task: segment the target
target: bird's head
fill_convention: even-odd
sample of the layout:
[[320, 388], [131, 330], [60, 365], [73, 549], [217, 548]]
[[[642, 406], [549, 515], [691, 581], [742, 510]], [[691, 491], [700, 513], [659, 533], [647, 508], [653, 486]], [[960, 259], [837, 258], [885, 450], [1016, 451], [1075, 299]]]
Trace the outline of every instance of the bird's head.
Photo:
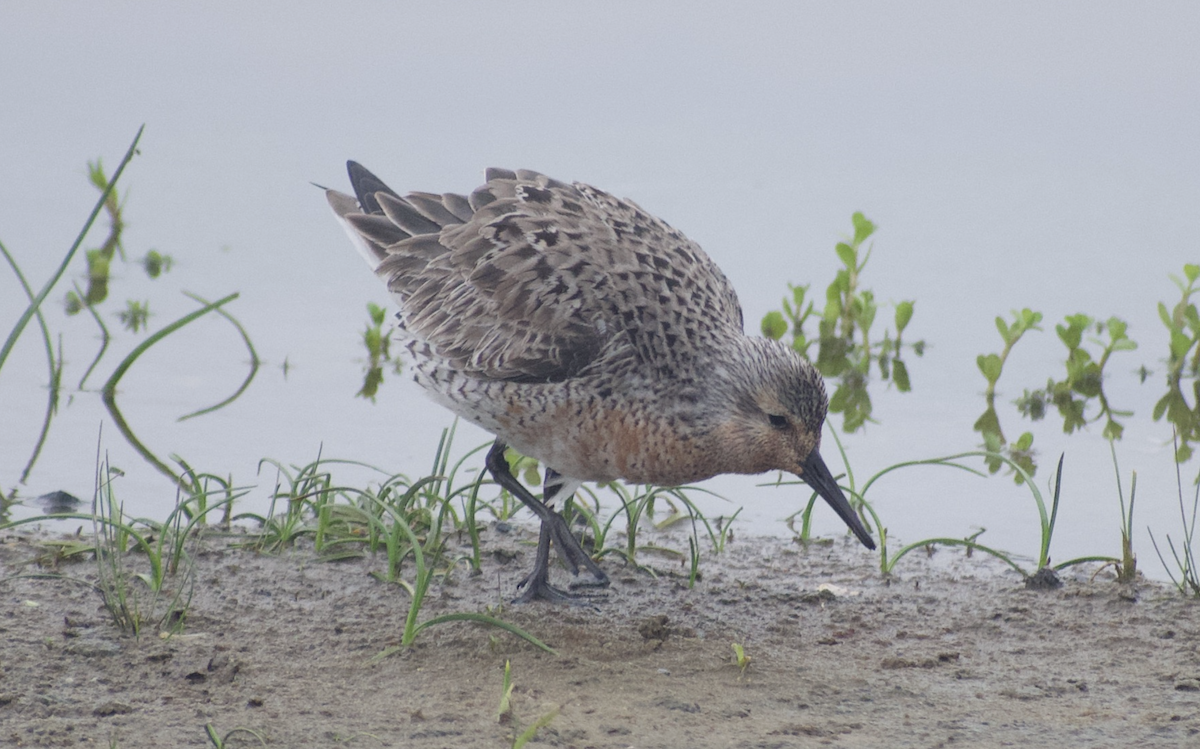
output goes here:
[[821, 434], [828, 408], [828, 400], [822, 378], [813, 365], [782, 343], [761, 338], [747, 339], [750, 345], [739, 363], [738, 371], [731, 380], [736, 405], [722, 430], [743, 446], [740, 458], [751, 469], [740, 472], [754, 473], [781, 470], [797, 475], [812, 487], [837, 513], [867, 548], [874, 549], [875, 543], [844, 495], [819, 453]]

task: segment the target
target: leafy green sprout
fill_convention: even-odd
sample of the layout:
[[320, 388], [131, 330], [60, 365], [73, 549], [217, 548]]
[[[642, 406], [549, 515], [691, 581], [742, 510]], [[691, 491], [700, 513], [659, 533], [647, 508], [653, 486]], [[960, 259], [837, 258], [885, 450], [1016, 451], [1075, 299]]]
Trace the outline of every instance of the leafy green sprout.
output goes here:
[[[1036, 421], [1044, 416], [1047, 402], [1055, 405], [1063, 419], [1065, 433], [1069, 434], [1085, 426], [1091, 421], [1105, 420], [1103, 436], [1110, 441], [1120, 439], [1125, 429], [1115, 418], [1132, 416], [1132, 411], [1118, 411], [1111, 407], [1103, 388], [1105, 366], [1114, 352], [1136, 350], [1137, 344], [1126, 335], [1127, 323], [1115, 317], [1100, 322], [1082, 313], [1065, 317], [1065, 324], [1056, 325], [1056, 333], [1068, 350], [1066, 362], [1067, 378], [1058, 382], [1050, 379], [1045, 389], [1026, 392], [1016, 403], [1022, 414]], [[1103, 348], [1097, 360], [1082, 346], [1083, 338], [1088, 329], [1094, 329], [1097, 335], [1108, 333], [1108, 342], [1093, 337], [1091, 342]], [[1099, 413], [1090, 420], [1086, 414], [1087, 403], [1094, 398], [1099, 403]]]
[[731, 645], [734, 655], [734, 661], [739, 670], [739, 679], [744, 677], [751, 662], [751, 657], [746, 654], [744, 646], [734, 641]]
[[[1004, 365], [1016, 344], [1030, 330], [1040, 331], [1041, 313], [1026, 308], [1019, 311], [1013, 310], [1011, 325], [998, 315], [994, 320], [1005, 346], [999, 354], [982, 354], [977, 357], [977, 365], [988, 384], [985, 392], [986, 410], [975, 422], [974, 429], [982, 434], [986, 452], [998, 455], [1006, 452], [1010, 461], [1020, 465], [1025, 472], [1031, 475], [1037, 472], [1032, 453], [1033, 436], [1031, 432], [1024, 432], [1012, 446], [1005, 439], [995, 407], [996, 386], [1002, 374]], [[990, 458], [985, 460], [991, 474], [997, 473], [1006, 462], [997, 458]], [[1019, 474], [1013, 474], [1018, 485], [1022, 479]]]
[[1179, 301], [1169, 310], [1163, 302], [1158, 303], [1159, 316], [1169, 333], [1169, 356], [1167, 364], [1167, 392], [1155, 405], [1151, 415], [1156, 422], [1165, 416], [1172, 425], [1177, 437], [1176, 460], [1181, 463], [1189, 460], [1194, 452], [1190, 444], [1200, 438], [1200, 396], [1194, 404], [1189, 404], [1182, 387], [1183, 379], [1200, 377], [1200, 314], [1191, 299], [1200, 289], [1197, 285], [1200, 274], [1200, 265], [1188, 264], [1183, 267], [1183, 278], [1173, 275], [1169, 276], [1181, 293]]
[[[835, 250], [843, 266], [826, 290], [825, 303], [818, 317], [815, 308], [816, 302], [809, 298], [810, 286], [788, 285], [791, 297], [782, 300], [782, 309], [768, 312], [761, 322], [762, 335], [778, 341], [790, 332], [792, 348], [811, 360], [810, 348], [815, 342], [818, 351], [814, 364], [824, 376], [840, 378], [829, 404], [830, 412], [843, 414], [843, 430], [853, 433], [871, 419], [872, 405], [867, 386], [872, 365], [877, 365], [881, 379], [892, 381], [902, 393], [910, 391], [911, 383], [906, 364], [900, 356], [904, 347], [901, 336], [913, 317], [914, 301], [903, 301], [895, 305], [894, 334], [886, 329], [881, 340], [874, 340], [870, 333], [879, 309], [873, 291], [860, 288], [860, 277], [871, 255], [871, 247], [864, 246], [877, 227], [861, 213], [852, 215], [853, 237], [836, 245]], [[805, 325], [816, 316], [818, 336], [810, 338]], [[919, 356], [923, 354], [925, 343], [921, 341], [908, 346]]]
[[511, 676], [511, 662], [506, 658], [504, 667], [502, 688], [501, 695], [497, 711], [497, 721], [503, 723], [512, 719], [512, 712], [511, 697], [514, 686]]

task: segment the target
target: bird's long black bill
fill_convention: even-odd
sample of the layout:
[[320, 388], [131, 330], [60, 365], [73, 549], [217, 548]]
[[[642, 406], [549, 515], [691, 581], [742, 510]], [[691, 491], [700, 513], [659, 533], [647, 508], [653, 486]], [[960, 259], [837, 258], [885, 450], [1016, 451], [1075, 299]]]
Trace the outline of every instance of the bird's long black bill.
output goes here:
[[814, 449], [802, 466], [801, 478], [815, 490], [835, 511], [848, 526], [865, 547], [872, 550], [876, 549], [876, 544], [849, 503], [818, 452]]

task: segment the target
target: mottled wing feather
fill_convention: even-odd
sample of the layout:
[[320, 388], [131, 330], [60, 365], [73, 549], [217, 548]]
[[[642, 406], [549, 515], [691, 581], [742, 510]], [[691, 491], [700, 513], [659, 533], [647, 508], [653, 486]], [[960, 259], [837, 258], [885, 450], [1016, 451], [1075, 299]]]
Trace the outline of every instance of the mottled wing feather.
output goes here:
[[677, 345], [682, 338], [701, 344], [703, 338], [742, 329], [741, 309], [731, 285], [703, 251], [683, 235], [633, 204], [582, 184], [570, 185], [531, 171], [487, 170], [488, 183], [467, 197], [414, 192], [403, 199], [355, 163], [349, 171], [365, 215], [338, 212], [368, 245], [387, 253], [376, 270], [401, 305], [400, 328], [458, 371], [486, 378], [525, 381], [556, 381], [576, 376], [603, 359], [628, 356], [655, 367], [664, 367], [693, 348]]

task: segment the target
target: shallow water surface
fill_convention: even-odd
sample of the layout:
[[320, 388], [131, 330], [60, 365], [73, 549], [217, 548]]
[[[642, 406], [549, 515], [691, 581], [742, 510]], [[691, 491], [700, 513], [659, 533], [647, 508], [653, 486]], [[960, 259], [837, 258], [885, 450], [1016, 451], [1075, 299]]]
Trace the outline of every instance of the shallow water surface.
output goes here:
[[[320, 456], [354, 459], [414, 475], [427, 471], [447, 415], [398, 377], [389, 377], [376, 404], [352, 397], [360, 383], [365, 303], [388, 300], [345, 239], [312, 181], [344, 189], [343, 161], [357, 158], [399, 190], [471, 191], [486, 166], [526, 167], [630, 197], [701, 243], [738, 288], [751, 330], [794, 281], [823, 290], [838, 265], [832, 246], [850, 229], [850, 212], [861, 209], [880, 226], [864, 281], [883, 303], [915, 298], [917, 311], [906, 337], [930, 342], [924, 358], [909, 360], [914, 393], [874, 389], [876, 423], [845, 440], [858, 482], [890, 463], [973, 450], [984, 385], [974, 357], [1001, 348], [992, 318], [1027, 305], [1045, 313], [1044, 331], [1020, 342], [1000, 383], [1002, 420], [1010, 438], [1027, 429], [1010, 400], [1063, 371], [1053, 324], [1076, 312], [1127, 319], [1139, 350], [1114, 356], [1105, 390], [1116, 407], [1134, 411], [1118, 450], [1125, 481], [1138, 470], [1137, 549], [1145, 569], [1161, 576], [1145, 531], [1180, 533], [1168, 426], [1149, 417], [1160, 392], [1167, 340], [1155, 304], [1178, 299], [1167, 275], [1198, 259], [1200, 68], [1185, 29], [1195, 28], [1195, 5], [1101, 6], [1087, 15], [1033, 5], [1014, 11], [952, 5], [905, 14], [885, 3], [835, 7], [768, 4], [751, 10], [567, 9], [529, 6], [431, 9], [377, 8], [369, 24], [318, 4], [289, 4], [287, 13], [232, 17], [131, 3], [132, 17], [68, 3], [0, 9], [0, 62], [7, 114], [0, 123], [5, 180], [0, 185], [0, 236], [36, 288], [51, 275], [95, 199], [83, 165], [100, 155], [111, 168], [143, 121], [147, 132], [122, 184], [131, 257], [155, 247], [178, 261], [166, 277], [149, 283], [134, 266], [118, 266], [107, 322], [126, 298], [149, 300], [157, 327], [195, 308], [182, 289], [210, 298], [242, 293], [227, 309], [246, 326], [264, 363], [249, 391], [225, 410], [179, 423], [176, 418], [229, 396], [245, 376], [247, 356], [233, 327], [211, 315], [152, 349], [126, 374], [118, 398], [129, 424], [158, 453], [254, 487], [244, 506], [262, 511], [277, 477], [261, 458], [302, 465]], [[99, 447], [125, 474], [116, 487], [130, 515], [162, 516], [174, 502], [173, 488], [122, 441], [94, 391], [136, 339], [125, 334], [81, 393], [73, 390], [98, 345], [92, 321], [60, 313], [63, 285], [51, 295], [50, 324], [62, 336], [67, 390], [42, 455], [25, 485], [17, 484], [44, 414], [46, 369], [38, 332], [30, 326], [0, 376], [0, 483], [28, 498], [59, 489], [90, 499]], [[885, 478], [870, 495], [894, 538], [962, 537], [986, 526], [983, 542], [1031, 555], [1037, 549], [1037, 516], [1027, 492], [1005, 478], [982, 479], [943, 468], [916, 468]], [[1054, 558], [1119, 553], [1119, 512], [1111, 458], [1097, 427], [1067, 438], [1051, 418], [1034, 426], [1043, 482], [1061, 451], [1067, 455]], [[706, 484], [730, 501], [700, 500], [712, 514], [744, 506], [741, 523], [754, 532], [787, 532], [780, 521], [809, 498], [806, 489], [759, 487], [775, 477], [725, 477]], [[23, 292], [7, 273], [0, 276], [0, 331], [24, 309]], [[455, 448], [465, 452], [488, 436], [463, 424]], [[822, 506], [817, 531], [841, 532], [835, 517]], [[828, 434], [822, 452], [837, 473], [841, 461]], [[1143, 386], [1134, 373], [1143, 365], [1155, 372]], [[84, 273], [79, 257], [67, 281]]]

